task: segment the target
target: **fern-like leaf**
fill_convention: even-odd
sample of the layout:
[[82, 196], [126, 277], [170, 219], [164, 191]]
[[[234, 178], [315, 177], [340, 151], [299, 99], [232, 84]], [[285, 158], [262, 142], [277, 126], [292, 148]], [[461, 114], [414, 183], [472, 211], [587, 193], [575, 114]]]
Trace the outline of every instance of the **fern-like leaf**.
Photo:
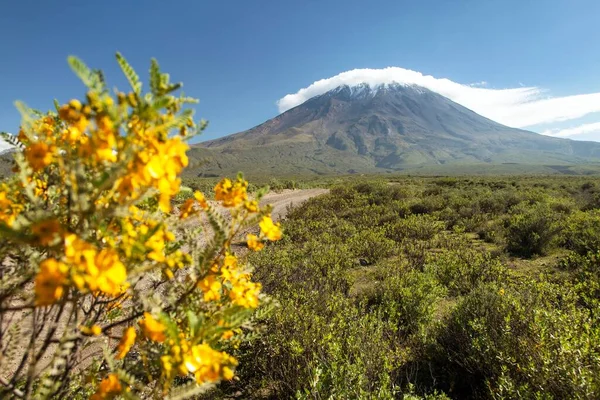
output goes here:
[[152, 94], [157, 96], [160, 92], [161, 75], [159, 65], [156, 59], [152, 58], [151, 60], [150, 73], [150, 86]]
[[94, 86], [93, 72], [82, 60], [74, 56], [68, 56], [68, 62], [71, 68], [74, 72], [82, 81], [88, 88], [93, 88]]
[[116, 55], [117, 60], [123, 72], [130, 84], [133, 90], [137, 95], [141, 95], [142, 84], [137, 74], [133, 68], [120, 53], [117, 52]]

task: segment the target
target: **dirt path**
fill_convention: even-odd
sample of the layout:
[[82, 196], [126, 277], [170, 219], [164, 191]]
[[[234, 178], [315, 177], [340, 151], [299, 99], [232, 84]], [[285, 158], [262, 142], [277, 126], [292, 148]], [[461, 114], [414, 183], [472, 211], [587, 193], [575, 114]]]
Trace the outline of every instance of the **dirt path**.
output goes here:
[[272, 216], [275, 221], [285, 217], [289, 207], [294, 207], [313, 197], [328, 193], [330, 189], [315, 188], [313, 189], [285, 190], [279, 193], [273, 192], [267, 194], [261, 201], [261, 205], [270, 204], [273, 206]]

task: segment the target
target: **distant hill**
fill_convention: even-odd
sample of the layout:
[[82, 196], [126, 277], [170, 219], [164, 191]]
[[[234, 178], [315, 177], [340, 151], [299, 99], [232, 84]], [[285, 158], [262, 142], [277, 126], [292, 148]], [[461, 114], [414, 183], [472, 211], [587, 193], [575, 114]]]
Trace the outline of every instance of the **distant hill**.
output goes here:
[[600, 143], [554, 138], [519, 129], [510, 128], [483, 117], [443, 96], [422, 87], [411, 85], [391, 84], [372, 87], [366, 84], [355, 86], [342, 86], [315, 97], [252, 129], [194, 146], [191, 152], [192, 158], [207, 161], [201, 168], [187, 170], [188, 174], [203, 173], [210, 176], [234, 173], [239, 170], [279, 175], [303, 173], [357, 173], [390, 172], [425, 168], [443, 172], [446, 166], [451, 170], [467, 165], [518, 165], [512, 169], [526, 170], [528, 165], [548, 166], [549, 172], [584, 164], [598, 164], [600, 160]]

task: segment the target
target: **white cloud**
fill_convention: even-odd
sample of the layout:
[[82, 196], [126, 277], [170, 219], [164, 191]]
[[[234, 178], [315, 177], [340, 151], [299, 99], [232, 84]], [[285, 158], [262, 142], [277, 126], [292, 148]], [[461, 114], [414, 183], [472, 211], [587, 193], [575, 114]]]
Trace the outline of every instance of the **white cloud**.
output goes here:
[[397, 67], [389, 67], [382, 69], [357, 69], [344, 72], [330, 78], [319, 80], [295, 93], [286, 95], [277, 102], [278, 108], [282, 112], [301, 104], [307, 100], [342, 85], [355, 85], [363, 82], [373, 86], [390, 83], [411, 84], [422, 86], [438, 93], [486, 117], [506, 125], [519, 128], [579, 118], [594, 112], [600, 112], [600, 93], [581, 94], [559, 97], [545, 96], [546, 90], [532, 86], [522, 86], [514, 88], [496, 89], [486, 87], [482, 85], [462, 84], [443, 78], [438, 78], [415, 71]]
[[593, 123], [585, 124], [578, 126], [570, 128], [562, 129], [550, 129], [540, 133], [551, 136], [560, 137], [570, 137], [585, 134], [596, 133], [600, 133], [600, 122], [598, 123]]

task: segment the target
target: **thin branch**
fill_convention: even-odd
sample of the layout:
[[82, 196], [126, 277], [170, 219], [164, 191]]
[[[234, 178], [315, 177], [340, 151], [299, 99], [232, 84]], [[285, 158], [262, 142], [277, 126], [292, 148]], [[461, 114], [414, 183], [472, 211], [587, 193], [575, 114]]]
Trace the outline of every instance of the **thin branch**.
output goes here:
[[14, 384], [11, 383], [1, 376], [0, 377], [0, 384], [4, 385], [6, 388], [8, 390], [15, 396], [19, 398], [24, 398], [25, 396], [23, 392], [15, 387]]

